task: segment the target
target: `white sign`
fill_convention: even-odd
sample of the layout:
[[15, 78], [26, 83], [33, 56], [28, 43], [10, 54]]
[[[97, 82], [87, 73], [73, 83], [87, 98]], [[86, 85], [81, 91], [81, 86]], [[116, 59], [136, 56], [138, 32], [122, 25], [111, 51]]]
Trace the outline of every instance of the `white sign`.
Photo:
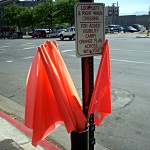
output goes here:
[[104, 10], [105, 7], [104, 4], [100, 3], [76, 3], [75, 8], [75, 17], [76, 35], [76, 53], [77, 57], [87, 57], [96, 55], [100, 55], [102, 53], [102, 49], [105, 39], [105, 33]]

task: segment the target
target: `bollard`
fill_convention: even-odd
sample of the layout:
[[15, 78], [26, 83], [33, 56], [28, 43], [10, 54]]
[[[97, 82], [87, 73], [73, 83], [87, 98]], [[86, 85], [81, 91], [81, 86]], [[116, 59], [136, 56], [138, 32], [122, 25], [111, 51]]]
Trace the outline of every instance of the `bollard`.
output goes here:
[[89, 150], [89, 129], [87, 128], [88, 129], [82, 132], [77, 132], [73, 131], [71, 134], [71, 150]]

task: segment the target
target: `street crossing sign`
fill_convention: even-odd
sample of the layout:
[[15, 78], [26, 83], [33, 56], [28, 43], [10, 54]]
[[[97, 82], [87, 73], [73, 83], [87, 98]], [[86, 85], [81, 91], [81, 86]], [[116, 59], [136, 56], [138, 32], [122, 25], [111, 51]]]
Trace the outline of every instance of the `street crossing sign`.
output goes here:
[[75, 18], [76, 36], [76, 53], [77, 57], [87, 57], [92, 56], [99, 55], [102, 53], [102, 49], [105, 39], [105, 32], [104, 9], [105, 8], [104, 4], [100, 3], [76, 3], [75, 8]]

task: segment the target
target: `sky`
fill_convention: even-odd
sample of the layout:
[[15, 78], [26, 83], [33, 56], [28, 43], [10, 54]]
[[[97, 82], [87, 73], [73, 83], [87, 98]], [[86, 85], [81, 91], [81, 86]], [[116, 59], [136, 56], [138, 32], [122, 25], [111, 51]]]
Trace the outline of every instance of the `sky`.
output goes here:
[[112, 3], [116, 3], [116, 6], [118, 1], [119, 10], [120, 10], [119, 14], [122, 15], [141, 15], [145, 14], [148, 15], [148, 11], [150, 10], [150, 0], [117, 0], [119, 1], [115, 0], [94, 0], [94, 2], [103, 3], [105, 3], [105, 6], [112, 6]]

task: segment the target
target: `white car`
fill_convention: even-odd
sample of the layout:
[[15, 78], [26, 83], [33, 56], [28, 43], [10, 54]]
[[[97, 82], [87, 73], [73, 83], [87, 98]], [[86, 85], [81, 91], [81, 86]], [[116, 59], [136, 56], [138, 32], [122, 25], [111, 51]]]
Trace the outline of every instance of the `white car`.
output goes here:
[[69, 38], [69, 40], [73, 40], [71, 39], [75, 40], [75, 27], [68, 27], [66, 30], [66, 31], [60, 33], [60, 40], [64, 40], [64, 38]]
[[61, 36], [59, 35], [67, 30], [65, 29], [58, 29], [57, 32], [56, 36], [59, 37]]

